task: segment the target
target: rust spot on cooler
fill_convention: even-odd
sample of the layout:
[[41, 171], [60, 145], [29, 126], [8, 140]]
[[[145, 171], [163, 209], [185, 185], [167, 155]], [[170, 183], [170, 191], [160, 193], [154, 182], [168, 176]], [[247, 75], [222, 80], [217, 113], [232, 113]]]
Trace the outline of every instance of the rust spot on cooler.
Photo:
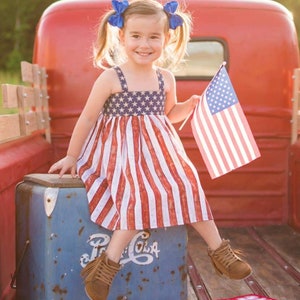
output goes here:
[[84, 226], [83, 226], [79, 229], [78, 234], [80, 237], [84, 229]]
[[157, 266], [153, 268], [153, 272], [158, 272], [159, 270], [159, 266]]
[[186, 266], [184, 265], [180, 265], [178, 269], [180, 274], [181, 274], [181, 280], [184, 281], [185, 281], [187, 277], [187, 273]]
[[126, 282], [130, 282], [130, 279], [132, 275], [131, 271], [130, 273], [129, 271], [126, 275], [126, 279], [125, 277]]
[[64, 295], [62, 294], [67, 294], [67, 290], [66, 289], [62, 289], [59, 285], [55, 285], [53, 289], [52, 290], [55, 294]]
[[45, 287], [44, 283], [41, 283], [39, 287], [39, 285], [34, 285], [33, 288], [34, 291], [37, 291], [42, 290], [40, 291], [45, 292]]
[[78, 195], [77, 194], [76, 192], [72, 192], [72, 193], [66, 195], [67, 200], [68, 199], [71, 199], [73, 196], [74, 198]]

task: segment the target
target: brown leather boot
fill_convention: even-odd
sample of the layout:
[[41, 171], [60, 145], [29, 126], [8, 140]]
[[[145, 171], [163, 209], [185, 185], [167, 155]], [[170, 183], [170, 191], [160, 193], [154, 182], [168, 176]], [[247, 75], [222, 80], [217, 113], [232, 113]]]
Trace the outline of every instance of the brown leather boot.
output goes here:
[[219, 248], [215, 250], [208, 249], [208, 254], [210, 257], [213, 265], [215, 269], [219, 275], [224, 275], [229, 278], [238, 280], [243, 279], [249, 276], [252, 272], [252, 270], [248, 263], [244, 262], [237, 254], [237, 250], [236, 252], [232, 250], [230, 245], [229, 240], [223, 240], [223, 241]]
[[99, 259], [99, 257], [91, 261], [82, 269], [80, 274], [83, 279], [85, 280], [88, 275], [92, 272], [97, 263], [97, 259]]
[[106, 253], [102, 253], [100, 257], [89, 263], [87, 265], [81, 272], [81, 276], [84, 278], [85, 288], [86, 293], [89, 299], [94, 300], [106, 300], [108, 295], [111, 284], [115, 276], [120, 269], [121, 265], [111, 260], [107, 257]]

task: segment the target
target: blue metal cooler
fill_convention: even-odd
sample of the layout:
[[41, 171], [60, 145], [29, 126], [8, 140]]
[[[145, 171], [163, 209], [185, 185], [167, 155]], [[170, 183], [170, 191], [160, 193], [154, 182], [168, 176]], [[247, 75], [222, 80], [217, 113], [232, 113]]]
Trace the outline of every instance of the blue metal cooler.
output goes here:
[[[80, 274], [81, 269], [91, 260], [98, 256], [106, 247], [110, 239], [111, 232], [98, 226], [90, 221], [85, 188], [80, 179], [72, 179], [69, 175], [59, 179], [57, 175], [39, 174], [31, 174], [24, 177], [24, 181], [19, 184], [16, 189], [16, 258], [17, 262], [16, 281], [16, 290], [17, 300], [81, 300], [88, 299], [85, 294], [84, 287]], [[172, 228], [143, 231], [136, 235], [124, 252], [121, 261], [124, 266], [117, 275], [112, 286], [108, 300], [119, 300], [123, 299], [138, 300], [174, 300], [187, 299], [187, 271], [186, 266], [187, 234], [184, 226], [172, 227]]]

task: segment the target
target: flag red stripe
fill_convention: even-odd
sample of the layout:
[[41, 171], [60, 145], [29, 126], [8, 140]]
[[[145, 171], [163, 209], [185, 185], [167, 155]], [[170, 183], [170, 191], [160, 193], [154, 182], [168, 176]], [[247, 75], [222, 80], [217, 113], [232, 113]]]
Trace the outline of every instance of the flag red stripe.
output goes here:
[[206, 102], [205, 92], [202, 100], [195, 110], [191, 123], [194, 136], [208, 170], [212, 178], [216, 178], [250, 162], [254, 159], [260, 156], [257, 146], [245, 116], [239, 103], [213, 115], [211, 114]]

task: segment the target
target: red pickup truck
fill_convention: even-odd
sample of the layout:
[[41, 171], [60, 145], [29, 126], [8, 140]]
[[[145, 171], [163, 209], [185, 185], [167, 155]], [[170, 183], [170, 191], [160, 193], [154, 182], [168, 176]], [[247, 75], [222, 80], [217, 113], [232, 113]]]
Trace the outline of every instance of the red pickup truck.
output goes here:
[[[251, 163], [217, 179], [211, 179], [201, 158], [190, 128], [188, 124], [178, 132], [190, 157], [197, 168], [205, 191], [219, 227], [239, 227], [281, 225], [288, 225], [296, 231], [300, 231], [300, 145], [298, 128], [292, 134], [293, 100], [300, 93], [294, 89], [296, 85], [295, 70], [299, 68], [299, 50], [296, 32], [291, 13], [281, 5], [273, 1], [263, 0], [256, 1], [246, 0], [187, 0], [182, 1], [193, 16], [193, 26], [192, 37], [188, 47], [187, 63], [176, 74], [178, 99], [184, 100], [193, 94], [201, 94], [222, 62], [226, 60], [228, 72], [261, 153], [261, 157]], [[51, 118], [51, 144], [47, 142], [41, 134], [35, 134], [0, 145], [0, 193], [1, 197], [0, 226], [1, 241], [0, 246], [0, 291], [1, 299], [12, 299], [12, 293], [9, 289], [10, 275], [15, 267], [14, 254], [15, 250], [14, 201], [15, 185], [28, 173], [46, 172], [51, 163], [64, 155], [75, 123], [84, 105], [92, 85], [101, 70], [94, 68], [92, 62], [92, 45], [100, 15], [112, 6], [110, 1], [80, 0], [57, 1], [44, 11], [37, 26], [33, 62], [45, 68], [48, 76], [49, 111]]]

